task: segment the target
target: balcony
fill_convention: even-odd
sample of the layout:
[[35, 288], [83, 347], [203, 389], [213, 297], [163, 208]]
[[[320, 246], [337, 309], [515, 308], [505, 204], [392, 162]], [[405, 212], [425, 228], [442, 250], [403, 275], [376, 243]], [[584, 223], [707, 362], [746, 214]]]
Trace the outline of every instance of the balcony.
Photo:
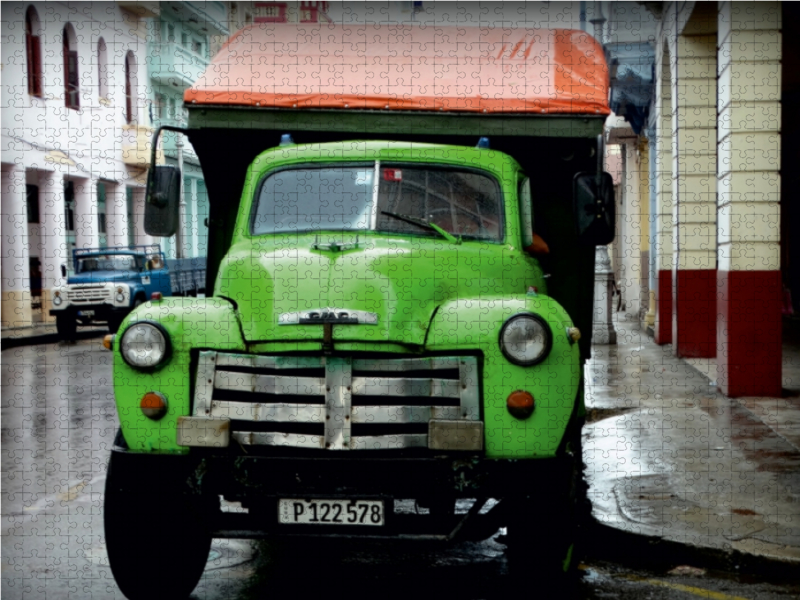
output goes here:
[[223, 2], [166, 2], [161, 4], [162, 16], [168, 12], [176, 19], [185, 23], [203, 33], [210, 35], [229, 35], [227, 24], [227, 10]]
[[[122, 156], [122, 160], [125, 164], [137, 167], [146, 168], [150, 166], [150, 161], [152, 145], [153, 128], [132, 124], [122, 126], [121, 140]], [[156, 160], [157, 164], [164, 164], [164, 153], [160, 148], [157, 153]]]
[[181, 46], [175, 42], [165, 42], [163, 43], [152, 43], [150, 49], [150, 56], [148, 56], [150, 77], [161, 84], [175, 86], [183, 89], [190, 87], [204, 71], [208, 63], [206, 59]]
[[117, 3], [120, 7], [133, 13], [142, 18], [155, 18], [159, 16], [161, 11], [158, 1], [136, 1], [118, 1]]

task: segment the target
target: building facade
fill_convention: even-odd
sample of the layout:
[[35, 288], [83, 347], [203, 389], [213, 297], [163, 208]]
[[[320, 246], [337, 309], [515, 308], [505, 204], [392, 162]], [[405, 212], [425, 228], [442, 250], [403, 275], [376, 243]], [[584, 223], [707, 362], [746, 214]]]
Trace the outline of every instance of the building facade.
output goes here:
[[146, 51], [147, 47], [146, 19], [156, 16], [158, 3], [10, 3], [2, 4], [3, 109], [2, 114], [2, 323], [5, 327], [30, 325], [34, 320], [49, 320], [48, 290], [63, 283], [72, 248], [151, 243], [142, 228], [145, 175], [149, 158], [145, 149], [152, 131], [148, 122]]
[[153, 133], [159, 125], [184, 125], [182, 94], [200, 75], [231, 32], [254, 21], [253, 2], [100, 2], [96, 3], [10, 2], [2, 4], [2, 63], [3, 67], [2, 156], [2, 327], [22, 327], [49, 320], [49, 290], [63, 283], [71, 265], [72, 249], [161, 243], [171, 258], [205, 255], [207, 202], [202, 174], [190, 145], [181, 145], [176, 135], [165, 136], [157, 154], [158, 162], [182, 163], [184, 176], [182, 232], [174, 239], [148, 237], [143, 230], [144, 194]]
[[[715, 366], [716, 384], [728, 396], [781, 396], [782, 329], [800, 301], [800, 246], [790, 233], [800, 220], [788, 193], [797, 175], [780, 167], [791, 163], [795, 150], [781, 140], [796, 128], [791, 102], [800, 84], [794, 65], [798, 43], [782, 34], [782, 24], [799, 12], [789, 4], [773, 2], [646, 2], [635, 8], [646, 13], [632, 29], [630, 4], [592, 3], [612, 71], [612, 107], [625, 114], [626, 121], [608, 128], [608, 141], [621, 147], [625, 183], [620, 205], [614, 253], [626, 308], [619, 326], [652, 331], [657, 344], [669, 344], [677, 357], [710, 359]], [[639, 44], [638, 57], [622, 56], [624, 45]], [[614, 107], [614, 85], [622, 92], [622, 100]], [[636, 82], [635, 86], [623, 83], [623, 77]]]
[[[253, 2], [161, 2], [159, 15], [149, 21], [148, 66], [149, 90], [151, 94], [151, 122], [155, 128], [162, 126], [182, 127], [186, 124], [183, 106], [183, 94], [205, 70], [211, 59], [231, 33], [254, 22]], [[208, 215], [207, 193], [200, 165], [192, 148], [180, 134], [164, 132], [162, 146], [166, 164], [180, 165], [183, 175], [183, 184], [181, 230], [172, 238], [165, 238], [162, 243], [168, 258], [205, 256], [207, 235], [205, 221]]]

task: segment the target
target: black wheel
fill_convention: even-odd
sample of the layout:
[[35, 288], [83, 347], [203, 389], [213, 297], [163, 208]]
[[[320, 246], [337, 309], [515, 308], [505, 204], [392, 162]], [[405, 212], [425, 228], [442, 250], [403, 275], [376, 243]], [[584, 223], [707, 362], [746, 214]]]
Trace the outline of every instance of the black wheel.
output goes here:
[[58, 335], [61, 340], [68, 341], [74, 341], [76, 336], [77, 322], [76, 316], [73, 314], [68, 312], [65, 314], [60, 314], [56, 316], [56, 326]]
[[189, 596], [201, 577], [208, 559], [211, 545], [211, 536], [200, 517], [196, 502], [183, 493], [172, 478], [145, 473], [129, 460], [121, 461], [117, 452], [112, 452], [107, 475], [104, 506], [104, 523], [106, 544], [110, 567], [119, 588], [129, 600], [162, 599], [180, 600]]
[[578, 568], [582, 546], [581, 538], [586, 529], [586, 520], [591, 513], [585, 514], [588, 503], [583, 475], [583, 465], [580, 441], [580, 427], [568, 446], [569, 470], [564, 479], [566, 489], [543, 501], [538, 495], [510, 499], [507, 523], [507, 535], [505, 539], [509, 581], [513, 588], [520, 589], [523, 585], [535, 592], [534, 598], [573, 598], [577, 590]]
[[109, 332], [112, 334], [116, 334], [124, 318], [116, 315], [110, 315], [107, 320]]

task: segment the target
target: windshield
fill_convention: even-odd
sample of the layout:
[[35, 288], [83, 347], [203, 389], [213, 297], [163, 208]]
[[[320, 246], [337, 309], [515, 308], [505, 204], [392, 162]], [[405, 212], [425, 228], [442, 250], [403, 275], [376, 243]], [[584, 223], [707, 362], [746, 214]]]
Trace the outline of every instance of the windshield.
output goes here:
[[436, 229], [468, 239], [502, 240], [502, 204], [499, 186], [491, 176], [472, 171], [409, 165], [373, 165], [366, 166], [283, 170], [266, 178], [259, 191], [252, 227], [253, 234], [317, 230], [372, 230], [405, 234], [440, 236]]
[[135, 272], [140, 270], [140, 259], [132, 255], [91, 255], [93, 256], [78, 259], [76, 273], [83, 273], [101, 271], [133, 271]]

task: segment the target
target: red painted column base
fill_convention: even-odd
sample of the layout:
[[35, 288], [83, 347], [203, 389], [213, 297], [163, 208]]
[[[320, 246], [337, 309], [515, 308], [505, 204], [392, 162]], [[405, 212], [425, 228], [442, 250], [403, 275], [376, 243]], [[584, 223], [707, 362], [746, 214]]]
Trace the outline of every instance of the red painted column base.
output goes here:
[[716, 356], [717, 348], [716, 340], [717, 322], [717, 281], [716, 270], [678, 270], [673, 272], [674, 276], [673, 299], [672, 342], [675, 354], [679, 357], [692, 358], [712, 358]]
[[718, 388], [728, 396], [763, 396], [780, 397], [782, 390], [782, 364], [781, 275], [779, 271], [719, 271], [717, 276], [719, 295], [718, 305], [717, 340]]
[[672, 274], [672, 270], [659, 270], [657, 276], [657, 283], [655, 327], [654, 339], [657, 344], [662, 345], [672, 343], [672, 309], [673, 305]]

